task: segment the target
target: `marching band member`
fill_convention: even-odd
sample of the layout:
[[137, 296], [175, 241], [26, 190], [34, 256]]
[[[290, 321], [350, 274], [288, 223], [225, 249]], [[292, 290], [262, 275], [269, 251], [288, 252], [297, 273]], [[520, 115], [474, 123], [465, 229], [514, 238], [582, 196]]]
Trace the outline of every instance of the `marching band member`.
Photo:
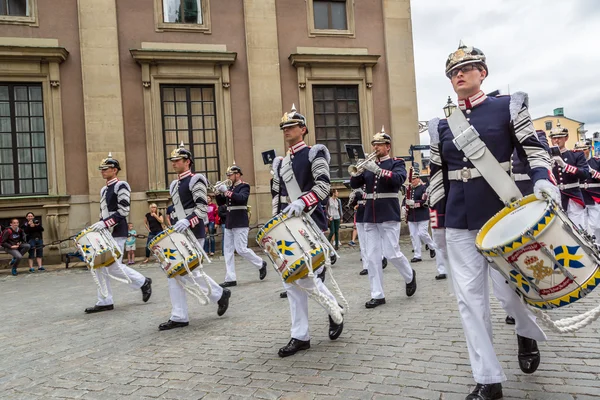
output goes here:
[[235, 270], [235, 264], [234, 251], [246, 259], [258, 269], [259, 273], [259, 279], [263, 281], [267, 274], [266, 263], [247, 246], [249, 229], [248, 205], [248, 200], [250, 193], [250, 185], [243, 181], [241, 177], [243, 175], [240, 167], [233, 165], [227, 169], [226, 176], [232, 181], [232, 187], [227, 187], [224, 183], [216, 188], [219, 193], [217, 196], [218, 205], [227, 204], [227, 214], [226, 223], [224, 227], [224, 248], [226, 267], [226, 272], [225, 281], [219, 285], [223, 287], [237, 286], [237, 282]]
[[[511, 160], [511, 174], [515, 183], [523, 195], [524, 197], [533, 193], [533, 184], [528, 174], [529, 170], [529, 166], [525, 163], [521, 161], [515, 148]], [[545, 131], [541, 130], [536, 130], [536, 134], [540, 143], [541, 143], [545, 150], [548, 151], [549, 147]]]
[[580, 185], [584, 199], [586, 208], [585, 220], [587, 223], [587, 229], [589, 234], [595, 236], [597, 244], [600, 239], [600, 158], [591, 156], [590, 151], [590, 146], [586, 141], [581, 141], [576, 143], [574, 150], [576, 152], [582, 152], [587, 161], [589, 168], [590, 178], [581, 181]]
[[[203, 248], [205, 236], [204, 220], [206, 219], [207, 203], [207, 190], [208, 182], [202, 174], [194, 174], [191, 170], [193, 160], [191, 152], [184, 148], [182, 143], [180, 147], [172, 151], [170, 157], [173, 170], [178, 174], [177, 178], [170, 183], [170, 194], [173, 201], [177, 222], [173, 225], [173, 229], [180, 233], [190, 229], [198, 241], [199, 248]], [[175, 278], [169, 278], [168, 282], [169, 292], [172, 305], [171, 317], [168, 321], [159, 325], [160, 331], [189, 326], [188, 310], [185, 290]], [[223, 289], [211, 278], [206, 276], [211, 292], [209, 298], [210, 302], [218, 304], [217, 313], [221, 317], [229, 307], [230, 289]], [[207, 294], [208, 288], [204, 279], [196, 268], [191, 274], [196, 283], [200, 285], [201, 289]], [[191, 276], [187, 275], [176, 278], [192, 282]]]
[[426, 187], [421, 180], [419, 176], [420, 170], [416, 165], [413, 169], [413, 178], [410, 184], [412, 188], [410, 195], [410, 199], [404, 198], [403, 205], [408, 207], [407, 215], [406, 219], [408, 224], [410, 234], [414, 252], [414, 257], [409, 261], [412, 263], [422, 261], [421, 255], [422, 251], [421, 247], [422, 242], [429, 246], [430, 258], [435, 258], [436, 254], [436, 246], [429, 235], [428, 231], [429, 223], [429, 210], [426, 204], [427, 197], [426, 194]]
[[568, 129], [562, 127], [558, 121], [555, 128], [551, 131], [550, 136], [552, 144], [560, 149], [560, 155], [553, 155], [552, 160], [554, 163], [552, 171], [558, 182], [558, 186], [561, 193], [561, 200], [562, 208], [566, 211], [569, 218], [575, 225], [586, 228], [585, 213], [585, 203], [581, 189], [579, 184], [580, 180], [585, 180], [590, 177], [588, 164], [583, 153], [571, 151], [566, 148], [566, 143], [568, 139]]
[[[434, 206], [432, 202], [431, 192], [432, 186], [430, 181], [426, 189], [427, 202], [429, 206], [429, 215], [432, 233], [432, 239], [434, 242], [437, 250], [436, 259], [436, 265], [438, 274], [435, 277], [436, 280], [442, 280], [447, 279], [447, 267], [449, 264], [446, 238], [445, 219], [445, 207], [446, 203], [444, 198], [440, 199], [435, 198]], [[430, 145], [431, 159], [439, 160], [439, 150], [438, 143], [431, 143]]]
[[349, 207], [353, 207], [356, 206], [355, 219], [355, 224], [357, 231], [359, 243], [360, 254], [362, 262], [362, 269], [359, 273], [359, 275], [363, 276], [368, 274], [367, 261], [367, 239], [364, 227], [364, 214], [366, 202], [366, 195], [361, 187], [352, 191], [349, 202]]
[[516, 93], [510, 96], [488, 97], [479, 88], [488, 74], [485, 55], [478, 49], [466, 46], [461, 42], [458, 49], [449, 55], [446, 65], [446, 74], [459, 98], [459, 111], [479, 134], [468, 134], [473, 131], [452, 132], [447, 120], [434, 119], [428, 124], [432, 145], [437, 145], [437, 151], [432, 151], [430, 201], [432, 208], [441, 200], [446, 200], [445, 215], [446, 238], [453, 283], [463, 325], [474, 378], [477, 384], [466, 400], [488, 400], [502, 398], [502, 383], [506, 377], [494, 350], [490, 315], [488, 273], [492, 278], [495, 294], [506, 312], [515, 318], [518, 343], [518, 359], [521, 370], [526, 373], [533, 373], [539, 365], [540, 357], [536, 341], [546, 339], [533, 314], [510, 287], [500, 273], [489, 267], [485, 258], [477, 251], [475, 240], [478, 230], [504, 205], [490, 183], [484, 179], [462, 150], [458, 150], [453, 140], [455, 136], [467, 137], [467, 149], [484, 146], [484, 154], [492, 155], [493, 160], [486, 156], [486, 166], [492, 161], [508, 172], [510, 158], [516, 146], [520, 158], [527, 161], [530, 167], [529, 174], [534, 186], [534, 192], [538, 198], [548, 195], [555, 199], [559, 198], [558, 190], [550, 181], [550, 163], [548, 155], [536, 136], [527, 108], [527, 96], [523, 93]]
[[[284, 159], [275, 160], [273, 164], [274, 174], [272, 190], [276, 197], [282, 196], [281, 187], [285, 186], [291, 203], [282, 211], [292, 216], [301, 216], [303, 212], [307, 212], [322, 231], [326, 230], [327, 222], [322, 200], [327, 199], [330, 189], [329, 164], [330, 156], [326, 147], [320, 144], [310, 147], [303, 140], [308, 131], [306, 124], [306, 118], [292, 106], [292, 110], [284, 115], [280, 124], [286, 144], [289, 148], [288, 153]], [[288, 344], [280, 349], [278, 353], [279, 357], [286, 357], [295, 354], [298, 350], [310, 349], [310, 340], [308, 314], [308, 293], [299, 286], [310, 290], [315, 289], [336, 302], [335, 297], [324, 284], [322, 279], [314, 279], [306, 277], [298, 280], [293, 284], [284, 283], [290, 308], [292, 322], [291, 331], [291, 338]], [[338, 325], [329, 316], [329, 338], [335, 341], [343, 331], [343, 321]], [[315, 275], [325, 276], [325, 267], [323, 266], [314, 271]]]
[[401, 251], [399, 243], [401, 210], [398, 194], [402, 185], [406, 178], [406, 172], [404, 160], [390, 157], [391, 137], [384, 132], [382, 127], [382, 132], [375, 134], [371, 143], [377, 158], [377, 162], [370, 160], [365, 163], [364, 172], [352, 177], [350, 183], [352, 188], [358, 188], [365, 185], [366, 201], [364, 219], [367, 242], [367, 265], [371, 291], [371, 299], [365, 304], [365, 308], [373, 308], [386, 303], [383, 288], [383, 274], [381, 260], [382, 253], [398, 270], [406, 282], [406, 296], [411, 297], [416, 291], [417, 285], [416, 272], [412, 269], [408, 260]]
[[[130, 212], [130, 197], [131, 189], [127, 182], [119, 180], [117, 174], [121, 170], [120, 163], [109, 154], [107, 158], [103, 159], [98, 168], [101, 172], [102, 177], [106, 180], [106, 185], [100, 191], [100, 221], [93, 224], [90, 228], [95, 231], [112, 228], [112, 235], [122, 252], [128, 236], [128, 230], [127, 217]], [[109, 274], [121, 279], [127, 279], [131, 282], [130, 287], [136, 289], [141, 289], [143, 302], [147, 302], [152, 294], [152, 280], [144, 276], [135, 270], [122, 263], [122, 253], [118, 260], [106, 267], [97, 269], [98, 280], [103, 280], [107, 290], [108, 295], [105, 299], [98, 287], [98, 300], [95, 306], [85, 309], [85, 313], [95, 313], [114, 309], [112, 291], [109, 278]]]

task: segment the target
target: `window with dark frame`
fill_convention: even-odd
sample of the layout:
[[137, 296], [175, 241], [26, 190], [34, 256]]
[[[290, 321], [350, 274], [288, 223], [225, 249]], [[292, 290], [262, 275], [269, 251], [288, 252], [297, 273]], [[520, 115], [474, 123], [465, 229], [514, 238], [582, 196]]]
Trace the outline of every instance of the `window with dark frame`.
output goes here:
[[313, 101], [316, 142], [324, 145], [328, 148], [331, 155], [330, 174], [332, 180], [342, 180], [350, 177], [347, 168], [350, 163], [345, 152], [345, 144], [356, 144], [361, 143], [360, 112], [358, 97], [358, 85], [313, 85]]
[[29, 16], [29, 12], [28, 1], [30, 0], [0, 0], [0, 15], [5, 16]]
[[168, 23], [197, 24], [203, 24], [202, 0], [162, 0], [163, 6], [163, 22]]
[[552, 121], [546, 121], [545, 124], [545, 129], [547, 130], [551, 130], [552, 128]]
[[313, 0], [313, 5], [314, 23], [315, 29], [344, 30], [348, 30], [346, 0]]
[[44, 109], [41, 84], [33, 83], [0, 83], [0, 196], [6, 196], [44, 194], [48, 194], [47, 166], [45, 140]]
[[185, 147], [192, 152], [194, 163], [193, 170], [205, 175], [211, 183], [219, 181], [221, 176], [219, 162], [215, 89], [213, 85], [161, 85], [161, 96], [163, 127], [163, 137], [165, 148], [165, 169], [167, 186], [176, 176], [168, 160], [169, 154], [183, 142]]

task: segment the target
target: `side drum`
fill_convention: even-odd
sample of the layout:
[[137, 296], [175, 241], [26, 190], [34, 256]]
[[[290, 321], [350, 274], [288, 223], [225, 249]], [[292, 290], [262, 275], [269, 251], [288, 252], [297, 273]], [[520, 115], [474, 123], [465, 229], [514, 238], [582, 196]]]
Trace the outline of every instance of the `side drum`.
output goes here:
[[[200, 264], [202, 257], [195, 249], [195, 247], [184, 234], [176, 232], [172, 227], [158, 234], [149, 244], [148, 247], [158, 259], [162, 268], [169, 278], [173, 278], [177, 276], [183, 276], [188, 274], [188, 270], [192, 271], [197, 268]], [[186, 263], [188, 267], [186, 270]]]
[[313, 222], [308, 220], [310, 216], [293, 217], [286, 214], [280, 213], [265, 224], [258, 232], [256, 240], [260, 247], [264, 250], [285, 283], [291, 283], [308, 275], [310, 265], [313, 271], [325, 264], [325, 251]]
[[533, 194], [513, 203], [499, 212], [486, 223], [477, 235], [476, 244], [480, 252], [492, 262], [497, 270], [502, 273], [508, 282], [515, 287], [529, 305], [542, 309], [550, 309], [568, 305], [584, 297], [600, 283], [600, 254], [592, 239], [574, 225], [555, 202], [538, 200]]
[[87, 228], [76, 235], [74, 240], [77, 246], [81, 251], [85, 261], [89, 267], [95, 269], [107, 266], [115, 262], [116, 261], [115, 256], [116, 254], [117, 259], [121, 257], [122, 251], [117, 245], [108, 231], [104, 232], [97, 232]]

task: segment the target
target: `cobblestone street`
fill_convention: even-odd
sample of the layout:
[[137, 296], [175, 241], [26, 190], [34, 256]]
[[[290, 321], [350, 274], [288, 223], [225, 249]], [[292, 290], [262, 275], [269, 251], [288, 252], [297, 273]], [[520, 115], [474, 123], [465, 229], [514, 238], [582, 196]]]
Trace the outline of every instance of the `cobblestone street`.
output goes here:
[[[454, 297], [450, 296], [447, 281], [435, 281], [435, 263], [428, 259], [412, 266], [418, 271], [418, 292], [413, 298], [406, 298], [402, 278], [391, 264], [385, 271], [386, 304], [370, 311], [363, 306], [369, 298], [368, 277], [360, 275], [359, 250], [345, 247], [334, 269], [335, 276], [350, 305], [343, 334], [337, 341], [330, 341], [327, 335], [328, 320], [324, 311], [315, 302], [310, 303], [311, 349], [284, 359], [277, 357], [277, 350], [289, 341], [289, 302], [278, 297], [283, 285], [271, 266], [266, 280], [261, 282], [255, 269], [242, 259], [237, 259], [238, 286], [233, 288], [229, 311], [222, 317], [217, 317], [215, 305], [203, 307], [189, 299], [191, 320], [188, 328], [159, 332], [158, 325], [169, 318], [170, 306], [166, 277], [155, 264], [134, 267], [153, 279], [153, 295], [148, 303], [142, 303], [140, 292], [131, 290], [124, 284], [113, 282], [115, 311], [84, 315], [83, 308], [94, 305], [96, 288], [89, 273], [82, 268], [9, 276], [4, 270], [0, 276], [0, 398], [7, 399], [79, 398], [84, 399], [236, 399], [245, 397], [266, 399], [463, 399], [473, 384], [461, 326]], [[600, 398], [600, 324], [596, 323], [574, 334], [560, 336], [549, 332], [550, 342], [541, 344], [542, 364], [534, 375], [524, 375], [518, 368], [516, 338], [513, 327], [504, 324], [505, 314], [494, 300], [493, 311], [495, 345], [508, 377], [504, 387], [505, 399], [583, 400]], [[217, 282], [222, 282], [225, 274], [224, 261], [216, 261], [205, 269]], [[587, 310], [597, 304], [600, 294], [598, 290], [576, 305], [577, 311]], [[554, 319], [574, 313], [569, 308], [552, 314]], [[410, 248], [403, 237], [403, 251], [411, 259]]]

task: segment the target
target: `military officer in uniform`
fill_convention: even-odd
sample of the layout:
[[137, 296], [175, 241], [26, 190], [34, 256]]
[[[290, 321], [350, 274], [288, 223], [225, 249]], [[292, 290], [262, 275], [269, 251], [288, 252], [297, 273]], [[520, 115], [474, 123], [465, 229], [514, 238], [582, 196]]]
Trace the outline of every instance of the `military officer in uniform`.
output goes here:
[[248, 205], [248, 200], [250, 193], [250, 186], [242, 180], [242, 171], [240, 167], [233, 165], [227, 171], [226, 176], [232, 181], [232, 187], [227, 187], [224, 183], [215, 189], [220, 193], [216, 196], [218, 205], [227, 204], [227, 214], [226, 223], [224, 227], [224, 248], [226, 267], [226, 272], [225, 281], [220, 285], [223, 287], [237, 286], [237, 281], [235, 269], [235, 264], [234, 251], [250, 262], [259, 272], [259, 279], [263, 280], [267, 274], [266, 263], [247, 246], [249, 229]]
[[364, 228], [364, 214], [366, 202], [366, 195], [361, 187], [353, 190], [350, 196], [349, 207], [356, 207], [355, 216], [355, 226], [356, 226], [359, 243], [360, 253], [362, 264], [362, 269], [359, 273], [359, 275], [363, 276], [368, 274], [367, 263], [367, 240]]
[[[106, 182], [100, 193], [100, 221], [93, 224], [90, 228], [96, 231], [107, 229], [112, 229], [112, 235], [122, 252], [128, 235], [128, 229], [127, 218], [130, 212], [130, 197], [131, 189], [127, 182], [119, 180], [117, 174], [121, 170], [120, 163], [109, 153], [108, 158], [103, 159], [98, 168]], [[122, 256], [108, 267], [97, 269], [98, 280], [103, 280], [109, 296], [103, 297], [99, 288], [96, 306], [84, 309], [86, 313], [95, 313], [114, 309], [111, 285], [109, 279], [109, 274], [121, 279], [126, 279], [130, 281], [130, 287], [134, 289], [141, 289], [143, 302], [147, 302], [152, 294], [152, 280], [144, 276], [135, 270], [122, 263]]]
[[382, 254], [396, 267], [406, 282], [406, 293], [408, 297], [415, 294], [417, 286], [416, 273], [412, 268], [408, 260], [401, 252], [399, 242], [401, 213], [399, 198], [399, 191], [406, 178], [406, 170], [404, 160], [390, 157], [391, 138], [382, 128], [381, 132], [374, 135], [371, 142], [377, 161], [370, 160], [365, 162], [364, 171], [351, 177], [350, 184], [353, 189], [365, 186], [366, 200], [364, 219], [367, 242], [367, 265], [371, 291], [371, 299], [365, 303], [365, 308], [373, 308], [386, 303], [383, 287], [383, 275], [381, 259]]
[[[490, 315], [488, 274], [492, 278], [494, 293], [507, 313], [515, 318], [518, 344], [518, 360], [521, 371], [532, 374], [539, 366], [540, 356], [536, 341], [546, 340], [546, 336], [536, 322], [535, 317], [499, 273], [489, 266], [485, 258], [476, 250], [475, 241], [478, 229], [504, 206], [495, 190], [474, 166], [463, 151], [458, 149], [453, 141], [455, 136], [465, 135], [465, 132], [452, 132], [447, 120], [436, 119], [429, 122], [430, 143], [437, 146], [438, 151], [432, 151], [430, 201], [432, 207], [445, 198], [445, 222], [448, 253], [455, 292], [463, 325], [476, 387], [465, 399], [470, 400], [489, 400], [502, 398], [502, 383], [506, 378], [494, 349]], [[509, 96], [487, 97], [481, 89], [481, 84], [489, 73], [485, 55], [478, 49], [466, 46], [461, 42], [458, 49], [449, 55], [446, 65], [446, 74], [458, 96], [459, 109], [453, 112], [463, 113], [465, 119], [479, 134], [467, 135], [469, 143], [478, 148], [483, 144], [493, 159], [486, 156], [485, 163], [496, 163], [508, 173], [512, 153], [516, 147], [519, 158], [530, 165], [529, 174], [537, 197], [550, 196], [555, 199], [559, 198], [558, 190], [550, 180], [550, 158], [536, 136], [527, 107], [527, 95], [519, 92]], [[511, 179], [507, 176], [499, 176], [501, 180]]]
[[[432, 199], [431, 189], [433, 188], [430, 181], [426, 189], [427, 204], [429, 207], [429, 217], [432, 234], [432, 238], [436, 247], [436, 265], [438, 274], [435, 277], [436, 280], [442, 280], [447, 279], [447, 268], [449, 264], [446, 239], [445, 218], [445, 198], [436, 198]], [[437, 143], [430, 145], [431, 158], [439, 159], [439, 148]], [[440, 191], [433, 192], [439, 196]], [[435, 185], [439, 185], [438, 181]]]
[[552, 171], [557, 181], [561, 194], [561, 204], [568, 216], [575, 225], [586, 228], [585, 213], [585, 203], [582, 192], [580, 188], [580, 180], [586, 180], [590, 177], [588, 164], [583, 152], [575, 152], [567, 149], [566, 144], [569, 134], [567, 129], [562, 127], [559, 122], [549, 135], [553, 146], [557, 146], [560, 151], [560, 155], [552, 155], [553, 167]]
[[[511, 159], [511, 174], [515, 183], [523, 195], [524, 197], [533, 193], [533, 184], [528, 174], [529, 168], [526, 163], [522, 162], [518, 156], [516, 148]], [[545, 150], [548, 151], [549, 147], [545, 131], [541, 130], [536, 130], [536, 134], [540, 143], [541, 143]]]
[[413, 167], [413, 178], [410, 184], [412, 188], [410, 192], [410, 198], [404, 198], [403, 205], [408, 208], [406, 220], [408, 224], [414, 253], [414, 257], [409, 261], [412, 263], [422, 261], [421, 255], [422, 251], [421, 246], [423, 241], [429, 248], [430, 254], [430, 258], [435, 258], [436, 254], [436, 246], [429, 235], [428, 231], [429, 223], [429, 210], [427, 206], [426, 186], [424, 185], [419, 176], [420, 171], [418, 167]]
[[581, 141], [576, 143], [574, 151], [583, 153], [588, 163], [590, 177], [581, 181], [580, 188], [581, 188], [586, 208], [585, 221], [588, 223], [586, 227], [589, 234], [595, 236], [597, 244], [600, 240], [600, 158], [591, 156], [590, 145], [587, 141]]
[[[284, 213], [294, 216], [300, 216], [304, 212], [309, 213], [312, 219], [323, 232], [327, 229], [327, 222], [323, 202], [329, 194], [330, 190], [329, 164], [330, 160], [329, 152], [325, 146], [318, 144], [309, 148], [304, 141], [304, 136], [309, 133], [306, 124], [306, 118], [292, 106], [291, 111], [284, 114], [279, 127], [283, 131], [285, 143], [290, 148], [285, 158], [273, 164], [274, 174], [272, 191], [275, 197], [282, 196], [281, 188], [285, 187], [290, 201], [289, 205], [283, 209]], [[290, 307], [292, 323], [291, 332], [291, 338], [288, 344], [280, 349], [278, 353], [280, 357], [290, 356], [301, 350], [310, 349], [310, 338], [308, 316], [308, 294], [300, 286], [310, 290], [315, 289], [335, 302], [335, 297], [324, 284], [322, 279], [302, 278], [291, 284], [284, 283]], [[337, 324], [329, 316], [329, 338], [335, 341], [343, 331], [343, 323]], [[315, 271], [316, 275], [324, 276], [326, 267], [322, 266]]]
[[[183, 147], [183, 142], [180, 147], [172, 151], [170, 158], [173, 169], [179, 176], [170, 184], [170, 194], [172, 198], [177, 221], [172, 228], [178, 232], [184, 232], [190, 229], [198, 242], [199, 249], [203, 248], [206, 231], [204, 226], [207, 210], [207, 179], [201, 174], [194, 174], [191, 170], [193, 159], [191, 152]], [[159, 325], [160, 331], [189, 326], [189, 321], [186, 292], [179, 282], [174, 278], [169, 278], [168, 282], [169, 292], [172, 305], [171, 317], [168, 321]], [[217, 313], [220, 317], [225, 313], [229, 305], [230, 291], [222, 288], [211, 278], [207, 276], [210, 292], [209, 299], [211, 303], [218, 303]], [[208, 292], [207, 283], [197, 270], [193, 270], [192, 275], [194, 280], [204, 292]], [[186, 276], [176, 278], [190, 282], [192, 278]]]

